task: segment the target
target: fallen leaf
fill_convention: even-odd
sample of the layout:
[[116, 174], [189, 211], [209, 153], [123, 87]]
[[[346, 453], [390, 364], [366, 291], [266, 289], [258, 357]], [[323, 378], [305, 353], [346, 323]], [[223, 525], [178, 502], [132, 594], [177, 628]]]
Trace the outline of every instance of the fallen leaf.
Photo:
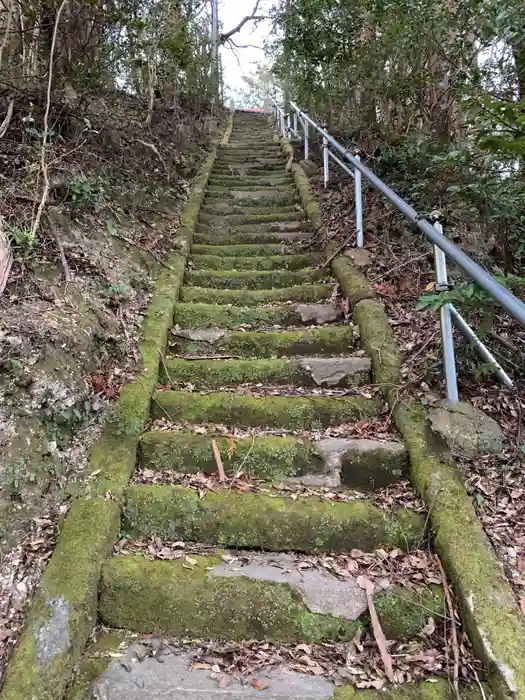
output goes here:
[[253, 679], [252, 682], [252, 687], [257, 690], [263, 690], [267, 688], [268, 684], [261, 681], [257, 679]]

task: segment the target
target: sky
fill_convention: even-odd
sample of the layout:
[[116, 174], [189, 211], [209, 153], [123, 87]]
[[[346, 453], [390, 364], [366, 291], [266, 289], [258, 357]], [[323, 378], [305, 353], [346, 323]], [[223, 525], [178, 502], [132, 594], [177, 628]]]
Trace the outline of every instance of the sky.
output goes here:
[[[251, 47], [235, 49], [235, 53], [227, 47], [223, 47], [221, 51], [225, 83], [227, 87], [225, 95], [234, 97], [236, 92], [247, 88], [241, 76], [253, 74], [257, 63], [264, 61], [264, 51]], [[219, 11], [219, 20], [223, 31], [227, 32], [236, 26], [243, 18], [251, 13], [256, 0], [220, 0]], [[263, 47], [263, 43], [271, 29], [270, 21], [262, 21], [255, 30], [252, 22], [245, 24], [242, 30], [231, 38], [240, 46], [250, 45]], [[266, 0], [262, 7], [264, 15], [264, 6], [271, 6], [271, 0]]]

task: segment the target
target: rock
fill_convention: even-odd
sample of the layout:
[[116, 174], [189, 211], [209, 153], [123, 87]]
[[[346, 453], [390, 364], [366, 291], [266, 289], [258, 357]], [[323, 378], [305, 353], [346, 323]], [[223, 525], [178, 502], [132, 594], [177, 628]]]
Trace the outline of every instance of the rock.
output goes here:
[[479, 455], [487, 452], [496, 454], [501, 452], [503, 445], [503, 433], [501, 427], [496, 421], [474, 407], [470, 404], [463, 402], [452, 404], [443, 402], [429, 409], [430, 419], [433, 430], [437, 432], [446, 440], [450, 447], [459, 448], [470, 455]]
[[299, 163], [300, 166], [309, 178], [313, 176], [317, 171], [317, 165], [309, 159], [307, 160], [301, 160]]
[[337, 386], [340, 382], [348, 376], [371, 371], [371, 362], [369, 358], [361, 357], [349, 357], [345, 358], [304, 358], [300, 360], [300, 366], [309, 372], [318, 386], [324, 384], [329, 387]]
[[362, 267], [366, 267], [371, 264], [371, 253], [367, 250], [363, 248], [354, 248], [352, 249], [348, 249], [344, 251], [344, 255], [352, 260], [355, 266], [359, 268]]
[[314, 568], [300, 569], [294, 556], [287, 554], [263, 554], [255, 557], [246, 566], [241, 566], [237, 563], [221, 565], [212, 569], [209, 574], [214, 577], [244, 577], [256, 580], [287, 584], [299, 594], [304, 603], [311, 612], [331, 615], [349, 620], [357, 620], [367, 609], [367, 602], [365, 593], [352, 576], [341, 580], [326, 572]]
[[173, 332], [177, 336], [193, 341], [197, 341], [211, 343], [215, 343], [226, 335], [225, 331], [202, 330], [177, 330]]
[[334, 304], [299, 304], [296, 308], [297, 314], [298, 312], [303, 323], [315, 323], [319, 325], [336, 321], [343, 317], [343, 313], [342, 309]]

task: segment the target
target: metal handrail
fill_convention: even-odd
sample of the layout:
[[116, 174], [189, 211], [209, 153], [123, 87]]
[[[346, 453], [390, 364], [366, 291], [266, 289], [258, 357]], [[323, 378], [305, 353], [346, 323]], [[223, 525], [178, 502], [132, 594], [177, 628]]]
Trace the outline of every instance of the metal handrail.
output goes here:
[[[293, 102], [289, 102], [293, 115], [293, 125], [291, 118], [272, 97], [273, 113], [283, 137], [299, 136], [298, 123], [303, 126], [304, 156], [308, 160], [309, 148], [309, 129], [310, 125], [322, 138], [324, 183], [326, 188], [329, 180], [329, 159], [333, 160], [346, 172], [353, 176], [355, 184], [356, 234], [357, 247], [364, 247], [364, 238], [361, 175], [377, 189], [412, 223], [421, 231], [434, 248], [436, 275], [436, 291], [442, 292], [450, 290], [447, 273], [447, 256], [520, 323], [525, 327], [525, 304], [512, 294], [487, 271], [444, 235], [439, 212], [433, 212], [433, 223], [422, 216], [400, 196], [363, 164], [357, 151], [351, 152], [330, 135], [324, 126], [319, 125]], [[489, 363], [500, 380], [509, 387], [513, 386], [512, 381], [492, 354], [457, 310], [448, 302], [440, 307], [441, 332], [448, 401], [458, 402], [457, 378], [452, 331], [452, 322], [467, 340], [472, 343], [484, 361]], [[342, 160], [331, 151], [330, 147], [341, 155]], [[351, 169], [343, 161], [349, 162]]]

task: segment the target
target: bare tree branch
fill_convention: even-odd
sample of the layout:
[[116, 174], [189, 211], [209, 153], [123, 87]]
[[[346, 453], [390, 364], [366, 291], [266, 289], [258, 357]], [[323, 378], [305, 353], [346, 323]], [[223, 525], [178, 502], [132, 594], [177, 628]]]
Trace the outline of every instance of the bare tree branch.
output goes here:
[[251, 14], [246, 16], [240, 21], [238, 25], [228, 32], [220, 35], [220, 43], [223, 44], [242, 29], [246, 23], [250, 21], [254, 21], [254, 22], [266, 19], [266, 15], [258, 15], [257, 13], [262, 0], [257, 0]]

